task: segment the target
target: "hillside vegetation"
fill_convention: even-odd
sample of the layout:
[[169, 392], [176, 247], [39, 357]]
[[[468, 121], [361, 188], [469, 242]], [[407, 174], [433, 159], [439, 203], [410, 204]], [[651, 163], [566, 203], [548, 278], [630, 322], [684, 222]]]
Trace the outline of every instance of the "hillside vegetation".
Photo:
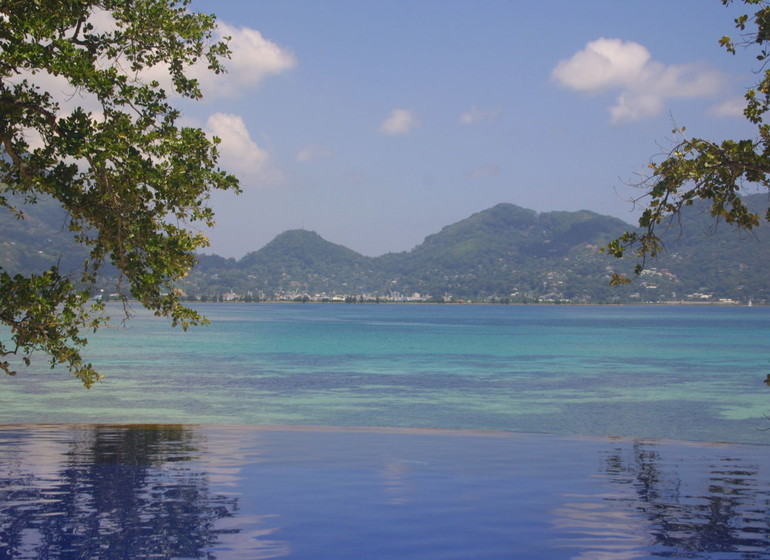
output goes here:
[[[631, 258], [620, 261], [598, 251], [610, 240], [633, 227], [618, 219], [588, 211], [539, 213], [510, 204], [500, 204], [432, 234], [410, 251], [370, 258], [325, 240], [315, 233], [297, 229], [283, 233], [261, 249], [234, 261], [202, 256], [201, 266], [211, 259], [218, 259], [219, 267], [199, 266], [183, 286], [189, 295], [208, 298], [243, 297], [250, 299], [353, 300], [397, 300], [608, 303], [677, 301], [708, 302], [724, 300], [760, 303], [770, 300], [770, 241], [765, 227], [749, 234], [726, 227], [712, 228], [713, 221], [704, 206], [693, 206], [662, 235], [668, 252], [649, 264], [641, 277], [629, 286], [611, 287], [608, 282], [612, 271], [630, 272], [636, 262]], [[767, 197], [755, 194], [746, 201], [761, 214]]]
[[[663, 235], [667, 253], [649, 263], [640, 278], [628, 286], [610, 287], [609, 280], [612, 271], [632, 271], [635, 261], [631, 258], [620, 261], [599, 252], [600, 247], [632, 227], [621, 220], [588, 211], [539, 213], [510, 204], [500, 204], [433, 233], [410, 251], [369, 257], [325, 240], [315, 232], [296, 230], [284, 232], [262, 248], [237, 260], [202, 254], [194, 271], [178, 285], [188, 298], [206, 300], [253, 300], [276, 299], [332, 301], [463, 301], [592, 303], [681, 301], [698, 302], [734, 301], [759, 303], [770, 302], [770, 240], [765, 227], [749, 234], [725, 226], [714, 229], [706, 207], [693, 205]], [[68, 259], [72, 253], [61, 230], [62, 219], [37, 213], [30, 225], [10, 219], [0, 222], [3, 239], [0, 263], [8, 271], [20, 270], [56, 259]], [[756, 194], [745, 200], [761, 214], [768, 197]], [[47, 250], [38, 254], [41, 239]]]

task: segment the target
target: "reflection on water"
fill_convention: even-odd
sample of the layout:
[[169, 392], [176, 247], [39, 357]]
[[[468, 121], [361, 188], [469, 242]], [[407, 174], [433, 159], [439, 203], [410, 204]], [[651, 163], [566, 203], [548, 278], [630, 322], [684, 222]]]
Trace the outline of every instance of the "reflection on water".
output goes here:
[[203, 558], [205, 550], [215, 543], [219, 532], [215, 521], [233, 516], [237, 510], [237, 498], [214, 494], [210, 491], [206, 473], [188, 466], [205, 448], [205, 439], [188, 428], [176, 426], [157, 426], [149, 428], [87, 428], [68, 431], [4, 431], [0, 440], [2, 458], [0, 472], [0, 558], [30, 558]]
[[258, 559], [262, 558], [353, 559], [508, 559], [512, 558], [621, 560], [656, 557], [740, 559], [770, 559], [770, 448], [766, 446], [713, 445], [605, 438], [585, 439], [498, 433], [397, 430], [346, 430], [177, 426], [0, 426], [0, 559]]
[[770, 558], [770, 487], [765, 464], [770, 450], [757, 446], [749, 457], [732, 456], [735, 446], [714, 446], [705, 462], [698, 454], [702, 449], [694, 446], [676, 447], [659, 443], [638, 441], [620, 443], [604, 453], [604, 464], [597, 477], [604, 482], [600, 493], [576, 496], [557, 513], [560, 528], [574, 532], [585, 551], [578, 557], [623, 559], [647, 557], [726, 558]]
[[759, 469], [765, 465], [757, 462], [756, 457], [750, 459], [721, 455], [712, 463], [697, 466], [697, 474], [687, 468], [686, 477], [670, 467], [654, 447], [638, 444], [624, 455], [621, 449], [608, 458], [608, 474], [617, 476], [617, 484], [626, 484], [625, 476], [633, 477], [632, 485], [637, 497], [621, 501], [633, 506], [646, 520], [659, 545], [687, 552], [709, 551], [715, 553], [735, 553], [734, 557], [754, 558], [770, 554], [768, 531], [770, 527], [770, 490], [765, 481], [760, 481]]

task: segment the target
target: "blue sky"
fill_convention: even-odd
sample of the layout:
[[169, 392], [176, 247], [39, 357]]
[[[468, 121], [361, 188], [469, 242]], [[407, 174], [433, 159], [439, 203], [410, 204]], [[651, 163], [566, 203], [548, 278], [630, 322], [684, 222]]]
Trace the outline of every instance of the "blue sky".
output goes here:
[[218, 194], [211, 200], [218, 217], [208, 252], [237, 257], [260, 248], [284, 230], [300, 228], [316, 231], [326, 239], [371, 256], [411, 249], [432, 232], [505, 201], [539, 211], [589, 209], [633, 222], [637, 214], [628, 199], [640, 193], [631, 186], [653, 156], [671, 145], [673, 123], [686, 126], [689, 134], [715, 139], [753, 134], [735, 106], [755, 78], [752, 53], [727, 54], [717, 43], [722, 34], [735, 34], [732, 21], [741, 6], [723, 7], [718, 0], [595, 0], [538, 2], [506, 0], [273, 0], [193, 0], [192, 9], [217, 15], [223, 32], [232, 36], [233, 57], [228, 75], [204, 82], [205, 100], [184, 106], [186, 120], [222, 137], [223, 164], [241, 178], [244, 193], [240, 196]]

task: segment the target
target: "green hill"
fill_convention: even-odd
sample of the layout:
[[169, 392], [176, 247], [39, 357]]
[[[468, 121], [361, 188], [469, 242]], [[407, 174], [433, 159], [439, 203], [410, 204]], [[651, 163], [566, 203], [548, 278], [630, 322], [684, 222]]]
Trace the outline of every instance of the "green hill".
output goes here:
[[[632, 227], [620, 220], [588, 211], [539, 213], [510, 204], [499, 204], [431, 234], [411, 251], [371, 258], [325, 240], [315, 232], [296, 230], [284, 232], [262, 248], [238, 260], [202, 254], [194, 271], [179, 285], [190, 297], [202, 299], [238, 298], [243, 299], [411, 299], [495, 301], [604, 302], [711, 301], [730, 299], [742, 302], [770, 302], [770, 227], [765, 223], [753, 233], [739, 232], [723, 224], [715, 228], [705, 205], [693, 205], [662, 234], [667, 252], [649, 263], [643, 275], [629, 286], [614, 288], [607, 285], [611, 271], [630, 271], [635, 263], [632, 257], [625, 262], [601, 254], [598, 248]], [[0, 264], [6, 271], [26, 273], [57, 263], [76, 269], [84, 250], [75, 246], [54, 203], [29, 207], [28, 219], [22, 222], [5, 215], [0, 220]], [[769, 201], [763, 194], [745, 198], [752, 209], [763, 215]]]
[[303, 230], [291, 230], [281, 234], [260, 250], [246, 255], [239, 262], [239, 268], [252, 279], [252, 289], [267, 292], [282, 291], [296, 293], [319, 292], [360, 293], [370, 288], [368, 283], [371, 270], [371, 259], [345, 247], [324, 240], [317, 233]]
[[[604, 286], [606, 274], [599, 262], [609, 260], [598, 253], [596, 249], [630, 226], [617, 219], [588, 212], [557, 212], [540, 214], [511, 204], [501, 204], [446, 227], [437, 234], [429, 236], [411, 252], [388, 258], [384, 267], [388, 275], [407, 292], [422, 292], [449, 297], [480, 298], [496, 296], [505, 298], [532, 299], [552, 293], [552, 299], [571, 299], [579, 296], [570, 287], [576, 283], [583, 285], [588, 276]], [[584, 296], [589, 296], [593, 292], [587, 284]], [[582, 265], [595, 264], [590, 270]], [[569, 287], [566, 280], [574, 276]]]
[[62, 271], [76, 273], [82, 268], [83, 258], [86, 252], [76, 244], [68, 228], [66, 216], [60, 206], [51, 200], [41, 199], [35, 204], [27, 204], [19, 197], [9, 197], [10, 201], [22, 212], [24, 219], [18, 219], [6, 210], [0, 210], [0, 267], [11, 275], [19, 273], [26, 274], [41, 272], [58, 262]]
[[[699, 293], [720, 298], [730, 298], [742, 301], [753, 300], [770, 301], [770, 224], [765, 223], [751, 232], [739, 231], [723, 223], [715, 223], [706, 206], [702, 204], [689, 207], [681, 219], [669, 223], [663, 238], [666, 252], [649, 264], [662, 275], [664, 283], [666, 273], [676, 275], [679, 294]], [[768, 196], [757, 194], [745, 198], [746, 203], [752, 211], [762, 216], [767, 212]], [[642, 281], [655, 283], [655, 276], [648, 272], [643, 275]]]
[[[770, 239], [765, 240], [767, 227], [760, 227], [755, 234], [740, 233], [723, 226], [712, 232], [708, 227], [712, 222], [704, 205], [694, 205], [662, 235], [668, 251], [649, 265], [643, 276], [628, 287], [614, 288], [607, 285], [611, 271], [630, 271], [636, 261], [618, 261], [599, 252], [599, 248], [631, 226], [618, 219], [588, 211], [539, 213], [510, 204], [499, 204], [430, 235], [411, 251], [370, 258], [324, 240], [315, 233], [298, 230], [283, 233], [262, 249], [205, 278], [202, 269], [190, 276], [199, 280], [191, 295], [208, 289], [212, 296], [227, 290], [273, 299], [330, 299], [336, 296], [356, 296], [360, 298], [502, 301], [602, 302], [713, 301], [729, 298], [739, 301], [770, 302]], [[746, 200], [760, 211], [767, 199], [757, 195]]]

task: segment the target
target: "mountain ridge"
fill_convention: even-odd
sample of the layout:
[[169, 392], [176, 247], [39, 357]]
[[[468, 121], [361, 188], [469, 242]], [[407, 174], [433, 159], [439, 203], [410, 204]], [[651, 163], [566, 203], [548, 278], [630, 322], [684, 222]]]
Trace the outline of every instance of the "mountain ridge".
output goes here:
[[[613, 288], [608, 285], [611, 271], [630, 272], [636, 262], [631, 259], [618, 260], [598, 252], [600, 247], [633, 227], [620, 219], [587, 210], [539, 212], [504, 202], [443, 227], [410, 250], [370, 258], [305, 230], [290, 230], [278, 235], [262, 249], [248, 253], [217, 278], [192, 275], [185, 289], [193, 296], [208, 291], [212, 300], [217, 292], [237, 294], [248, 299], [349, 300], [417, 299], [439, 301], [540, 301], [589, 303], [679, 301], [770, 301], [770, 289], [765, 279], [770, 277], [770, 241], [763, 226], [749, 236], [725, 227], [712, 235], [691, 237], [693, 232], [702, 233], [712, 221], [704, 203], [687, 208], [680, 223], [690, 233], [680, 237], [673, 228], [662, 235], [669, 252], [651, 262], [642, 277], [629, 287]], [[756, 210], [768, 200], [760, 194], [746, 199]], [[241, 275], [236, 287], [227, 286]]]
[[[692, 205], [662, 235], [668, 251], [650, 263], [641, 277], [627, 287], [609, 287], [611, 272], [631, 272], [635, 259], [618, 260], [601, 253], [600, 247], [633, 227], [617, 218], [586, 210], [539, 212], [503, 202], [445, 227], [430, 235], [410, 250], [370, 257], [324, 239], [318, 233], [301, 229], [286, 230], [262, 247], [238, 259], [201, 254], [194, 270], [177, 285], [190, 299], [211, 300], [235, 299], [250, 300], [273, 299], [367, 301], [396, 300], [601, 303], [731, 300], [741, 302], [770, 302], [770, 229], [766, 223], [750, 233], [737, 232], [726, 226], [715, 229], [706, 203]], [[0, 264], [8, 273], [24, 272], [32, 266], [77, 261], [77, 248], [71, 249], [61, 231], [62, 220], [53, 207], [39, 207], [31, 224], [0, 218], [3, 242], [0, 246]], [[754, 194], [744, 199], [753, 211], [764, 215], [769, 197]]]

